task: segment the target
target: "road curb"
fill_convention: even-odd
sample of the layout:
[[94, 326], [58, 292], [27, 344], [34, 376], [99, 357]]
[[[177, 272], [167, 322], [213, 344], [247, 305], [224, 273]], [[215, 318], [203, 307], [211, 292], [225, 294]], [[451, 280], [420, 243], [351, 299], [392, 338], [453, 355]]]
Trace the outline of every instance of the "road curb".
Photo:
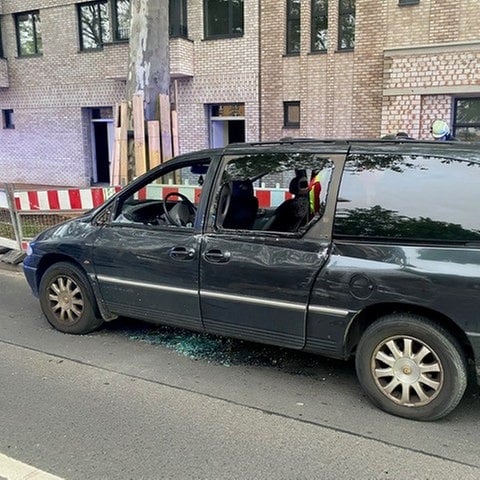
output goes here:
[[0, 268], [7, 270], [14, 271], [16, 270], [21, 271], [22, 269], [22, 262], [26, 255], [24, 251], [9, 249], [3, 249], [3, 251], [0, 255]]

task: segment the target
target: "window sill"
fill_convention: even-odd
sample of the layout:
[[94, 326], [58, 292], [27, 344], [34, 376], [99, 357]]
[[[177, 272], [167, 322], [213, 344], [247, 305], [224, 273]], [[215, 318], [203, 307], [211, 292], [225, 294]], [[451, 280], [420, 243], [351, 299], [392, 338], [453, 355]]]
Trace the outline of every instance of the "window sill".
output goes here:
[[354, 52], [354, 48], [350, 48], [348, 49], [339, 49], [335, 50], [335, 53], [352, 53]]
[[326, 55], [328, 53], [327, 49], [323, 49], [325, 50], [312, 50], [307, 54], [310, 55]]
[[120, 44], [122, 45], [127, 44], [129, 43], [129, 39], [118, 39], [120, 40], [115, 40], [110, 42], [106, 42], [102, 45], [105, 47], [106, 46], [112, 46]]
[[210, 36], [206, 36], [201, 40], [204, 41], [210, 41], [221, 40], [230, 39], [243, 38], [245, 34], [241, 33], [243, 34], [234, 34], [220, 35]]
[[99, 47], [97, 48], [80, 49], [79, 48], [78, 53], [84, 54], [85, 53], [99, 52], [103, 51], [103, 47]]
[[190, 38], [181, 36], [171, 36], [168, 38], [172, 41], [183, 41], [191, 43], [194, 43], [194, 40]]
[[36, 58], [41, 57], [44, 55], [41, 53], [37, 53], [35, 54], [23, 55], [19, 55], [15, 58], [19, 59]]
[[292, 129], [296, 130], [300, 129], [300, 125], [299, 124], [297, 125], [283, 125], [283, 129]]
[[285, 58], [292, 57], [298, 57], [300, 56], [300, 52], [290, 52], [292, 53], [287, 53], [283, 54], [284, 59]]

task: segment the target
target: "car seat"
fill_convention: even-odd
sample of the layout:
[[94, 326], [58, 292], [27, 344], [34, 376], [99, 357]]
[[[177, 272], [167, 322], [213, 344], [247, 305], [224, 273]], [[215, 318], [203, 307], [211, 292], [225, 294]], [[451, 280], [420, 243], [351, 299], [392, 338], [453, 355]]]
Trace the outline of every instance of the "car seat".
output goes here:
[[257, 215], [259, 203], [254, 193], [253, 183], [249, 180], [237, 180], [229, 182], [226, 190], [229, 194], [229, 198], [226, 202], [227, 206], [223, 221], [221, 227], [228, 229], [244, 229], [248, 230], [252, 229], [254, 223]]
[[289, 191], [294, 197], [285, 201], [277, 207], [269, 221], [264, 225], [263, 230], [286, 232], [296, 232], [303, 225], [307, 222], [309, 205], [308, 200], [308, 181], [306, 176], [297, 176], [291, 180], [289, 187]]

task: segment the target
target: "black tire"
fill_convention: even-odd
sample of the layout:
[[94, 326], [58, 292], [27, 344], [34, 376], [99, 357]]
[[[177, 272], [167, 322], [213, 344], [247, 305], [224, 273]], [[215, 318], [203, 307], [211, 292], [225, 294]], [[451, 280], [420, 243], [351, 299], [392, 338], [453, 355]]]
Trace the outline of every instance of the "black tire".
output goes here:
[[78, 334], [88, 333], [98, 328], [103, 322], [97, 310], [95, 299], [90, 285], [83, 272], [71, 263], [60, 262], [53, 265], [47, 269], [41, 279], [39, 291], [39, 297], [42, 310], [49, 323], [58, 330], [65, 333]]
[[444, 417], [458, 405], [465, 391], [467, 383], [467, 369], [465, 357], [459, 344], [453, 336], [442, 327], [423, 317], [409, 314], [394, 314], [382, 318], [370, 326], [361, 337], [356, 354], [356, 369], [358, 378], [366, 394], [375, 405], [391, 414], [415, 420], [432, 421]]

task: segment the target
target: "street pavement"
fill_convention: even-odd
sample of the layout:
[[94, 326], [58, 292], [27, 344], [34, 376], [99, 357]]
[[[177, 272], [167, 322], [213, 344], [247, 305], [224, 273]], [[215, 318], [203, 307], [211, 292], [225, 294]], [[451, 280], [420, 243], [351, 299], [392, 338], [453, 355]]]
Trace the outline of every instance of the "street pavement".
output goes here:
[[353, 365], [275, 348], [192, 335], [180, 330], [168, 331], [169, 342], [164, 342], [167, 331], [126, 319], [112, 323], [94, 334], [77, 336], [60, 334], [47, 324], [17, 267], [13, 270], [0, 269], [0, 405], [0, 454], [64, 479], [226, 479], [480, 479], [479, 439], [480, 401], [478, 388], [471, 388], [457, 409], [445, 419], [431, 423], [414, 422], [390, 416], [374, 408], [365, 398], [356, 380]]

